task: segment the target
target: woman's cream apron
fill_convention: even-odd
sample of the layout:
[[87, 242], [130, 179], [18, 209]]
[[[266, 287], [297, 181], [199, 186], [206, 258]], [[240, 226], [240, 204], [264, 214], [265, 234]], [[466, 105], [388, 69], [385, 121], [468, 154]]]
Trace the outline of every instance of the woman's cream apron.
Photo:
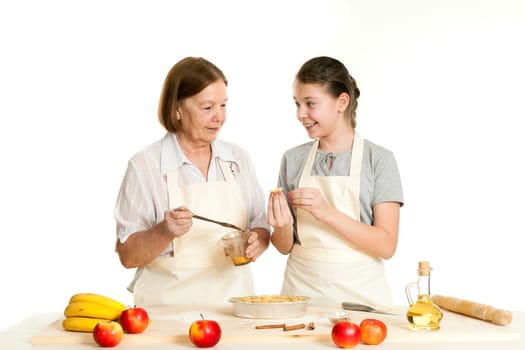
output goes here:
[[[254, 295], [254, 285], [250, 265], [234, 266], [230, 258], [225, 253], [220, 238], [231, 229], [200, 220], [193, 220], [193, 225], [189, 232], [182, 236], [173, 240], [173, 257], [160, 257], [145, 267], [134, 288], [134, 304], [147, 306], [188, 304], [209, 305], [220, 305], [228, 303], [230, 296]], [[247, 227], [247, 213], [239, 188], [226, 162], [218, 161], [226, 181], [218, 181], [192, 184], [181, 187], [178, 183], [177, 170], [167, 174], [169, 199], [169, 208], [175, 208], [183, 205], [195, 213], [222, 221], [231, 223], [243, 228]]]
[[[300, 244], [294, 244], [288, 259], [281, 293], [287, 295], [304, 295], [310, 297], [309, 304], [340, 306], [343, 301], [361, 302], [374, 306], [392, 305], [391, 297], [383, 261], [366, 254], [355, 248], [336, 232], [303, 209], [297, 208], [297, 230]], [[355, 132], [349, 176], [310, 176], [319, 142], [318, 139], [312, 146], [299, 181], [299, 187], [319, 188], [329, 202], [337, 209], [356, 220], [360, 220], [360, 180], [363, 151], [363, 139]]]

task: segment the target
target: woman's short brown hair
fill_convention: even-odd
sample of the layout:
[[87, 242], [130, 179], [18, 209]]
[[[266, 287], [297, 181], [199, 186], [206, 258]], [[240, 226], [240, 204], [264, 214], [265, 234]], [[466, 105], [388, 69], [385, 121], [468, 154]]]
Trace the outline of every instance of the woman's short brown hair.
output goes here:
[[175, 133], [181, 129], [181, 124], [175, 115], [180, 102], [187, 98], [195, 95], [214, 82], [221, 80], [227, 85], [227, 80], [221, 70], [216, 66], [204, 58], [198, 57], [186, 57], [175, 64], [168, 73], [165, 79], [160, 97], [158, 113], [159, 120], [162, 126], [169, 132]]

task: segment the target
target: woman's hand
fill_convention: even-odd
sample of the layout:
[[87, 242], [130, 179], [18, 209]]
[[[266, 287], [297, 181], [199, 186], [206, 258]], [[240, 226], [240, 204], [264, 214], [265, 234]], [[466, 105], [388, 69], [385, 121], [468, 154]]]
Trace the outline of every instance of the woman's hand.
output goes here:
[[248, 239], [248, 245], [245, 252], [247, 257], [254, 261], [268, 248], [269, 242], [269, 233], [266, 229], [258, 228], [252, 228], [250, 232]]
[[311, 214], [317, 219], [323, 222], [330, 216], [334, 209], [319, 189], [315, 188], [299, 188], [289, 192], [288, 197], [290, 201], [292, 206], [296, 208], [300, 208], [305, 210]]
[[261, 249], [261, 246], [258, 237], [258, 233], [254, 231], [250, 231], [248, 239], [248, 245], [245, 252], [247, 257], [253, 261], [254, 261], [263, 253], [264, 249]]
[[179, 237], [187, 233], [190, 229], [193, 223], [192, 218], [192, 212], [188, 208], [184, 207], [179, 207], [174, 209], [168, 210], [164, 213], [164, 224], [165, 232], [172, 235], [174, 238]]
[[163, 220], [149, 229], [136, 232], [130, 235], [124, 244], [117, 240], [117, 249], [122, 265], [128, 268], [144, 267], [158, 257], [166, 248], [171, 243], [174, 238], [179, 237], [187, 233], [190, 229], [192, 225], [192, 214], [185, 206], [171, 210], [165, 211]]

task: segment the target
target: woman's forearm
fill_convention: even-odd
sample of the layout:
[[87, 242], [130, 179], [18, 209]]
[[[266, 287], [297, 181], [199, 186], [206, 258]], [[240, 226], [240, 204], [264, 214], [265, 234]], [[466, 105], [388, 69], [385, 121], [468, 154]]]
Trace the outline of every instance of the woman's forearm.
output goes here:
[[136, 232], [129, 236], [127, 240], [123, 243], [117, 240], [117, 251], [122, 265], [128, 268], [142, 267], [150, 263], [161, 254], [174, 238], [174, 236], [166, 230], [164, 220], [162, 222], [154, 226], [150, 230]]

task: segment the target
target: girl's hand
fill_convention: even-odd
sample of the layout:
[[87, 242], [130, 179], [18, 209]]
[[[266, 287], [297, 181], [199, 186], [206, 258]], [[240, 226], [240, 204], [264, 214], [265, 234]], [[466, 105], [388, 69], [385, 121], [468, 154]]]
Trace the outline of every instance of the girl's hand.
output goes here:
[[276, 229], [281, 229], [281, 228], [293, 225], [293, 217], [283, 192], [271, 192], [268, 202], [268, 221], [269, 225]]
[[290, 201], [292, 206], [296, 208], [300, 208], [305, 210], [311, 214], [317, 219], [323, 222], [329, 216], [333, 209], [332, 205], [328, 201], [319, 189], [315, 188], [299, 188], [289, 192], [288, 197]]

